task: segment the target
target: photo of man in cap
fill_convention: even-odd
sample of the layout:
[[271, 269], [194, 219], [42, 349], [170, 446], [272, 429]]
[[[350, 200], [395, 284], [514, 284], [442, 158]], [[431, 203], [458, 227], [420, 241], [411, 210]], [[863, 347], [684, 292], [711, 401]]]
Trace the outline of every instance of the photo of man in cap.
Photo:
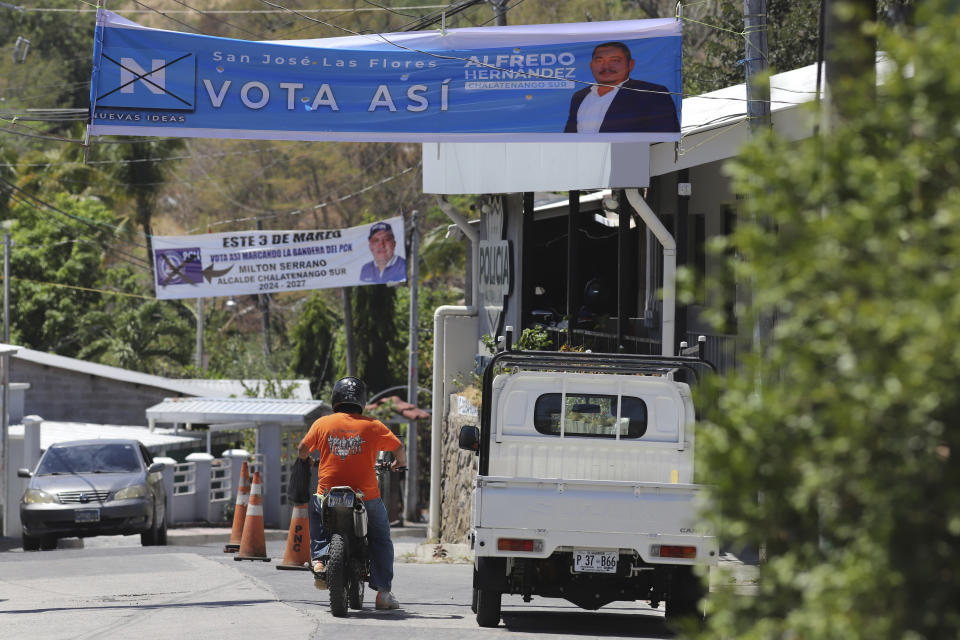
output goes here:
[[406, 280], [406, 263], [404, 258], [395, 254], [396, 242], [391, 225], [383, 221], [373, 224], [370, 228], [368, 238], [370, 250], [374, 259], [361, 267], [360, 281], [368, 283], [376, 283], [399, 282]]

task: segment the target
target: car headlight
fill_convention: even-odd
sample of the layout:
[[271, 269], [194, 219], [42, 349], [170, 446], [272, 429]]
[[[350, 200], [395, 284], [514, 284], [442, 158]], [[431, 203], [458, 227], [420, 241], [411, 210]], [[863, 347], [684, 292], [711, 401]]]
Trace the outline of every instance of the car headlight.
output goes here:
[[114, 500], [123, 500], [144, 497], [147, 493], [147, 487], [143, 484], [135, 484], [137, 485], [132, 485], [118, 491], [114, 496]]
[[27, 489], [22, 500], [26, 504], [33, 504], [54, 503], [58, 501], [54, 495], [38, 489]]

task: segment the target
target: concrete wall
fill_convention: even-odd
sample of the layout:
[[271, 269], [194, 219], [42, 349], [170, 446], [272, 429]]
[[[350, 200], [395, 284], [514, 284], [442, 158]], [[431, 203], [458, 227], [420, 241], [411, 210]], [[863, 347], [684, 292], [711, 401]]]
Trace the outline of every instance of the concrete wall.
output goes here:
[[52, 421], [79, 422], [147, 426], [145, 410], [166, 398], [180, 395], [169, 390], [92, 376], [88, 374], [45, 366], [15, 358], [10, 358], [11, 370], [10, 379], [20, 383], [29, 383], [30, 387], [24, 399], [23, 413], [42, 415], [44, 419]]

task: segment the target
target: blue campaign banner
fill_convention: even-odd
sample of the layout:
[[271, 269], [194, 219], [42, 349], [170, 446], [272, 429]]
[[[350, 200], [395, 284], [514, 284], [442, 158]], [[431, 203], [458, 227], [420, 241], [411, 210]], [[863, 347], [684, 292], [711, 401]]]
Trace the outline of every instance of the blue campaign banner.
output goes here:
[[288, 41], [246, 41], [147, 28], [105, 10], [98, 11], [91, 88], [90, 134], [290, 140], [537, 142], [560, 141], [679, 141], [681, 74], [681, 25], [674, 19], [472, 28]]

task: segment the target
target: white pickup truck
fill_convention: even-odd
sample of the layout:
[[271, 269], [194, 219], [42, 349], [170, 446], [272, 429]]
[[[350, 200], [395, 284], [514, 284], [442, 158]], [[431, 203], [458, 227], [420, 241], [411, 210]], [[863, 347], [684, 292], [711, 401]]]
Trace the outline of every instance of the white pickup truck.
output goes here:
[[692, 567], [697, 564], [714, 565], [718, 558], [717, 540], [696, 521], [700, 488], [694, 484], [694, 412], [689, 386], [677, 378], [690, 378], [713, 366], [700, 358], [513, 351], [497, 353], [484, 372], [480, 427], [466, 426], [460, 431], [459, 447], [479, 454], [478, 469], [472, 497], [471, 540], [475, 556], [473, 606], [480, 627], [499, 625], [502, 594], [563, 598], [590, 611], [614, 601], [649, 600], [654, 607], [665, 601], [667, 618], [694, 614], [704, 590]]

